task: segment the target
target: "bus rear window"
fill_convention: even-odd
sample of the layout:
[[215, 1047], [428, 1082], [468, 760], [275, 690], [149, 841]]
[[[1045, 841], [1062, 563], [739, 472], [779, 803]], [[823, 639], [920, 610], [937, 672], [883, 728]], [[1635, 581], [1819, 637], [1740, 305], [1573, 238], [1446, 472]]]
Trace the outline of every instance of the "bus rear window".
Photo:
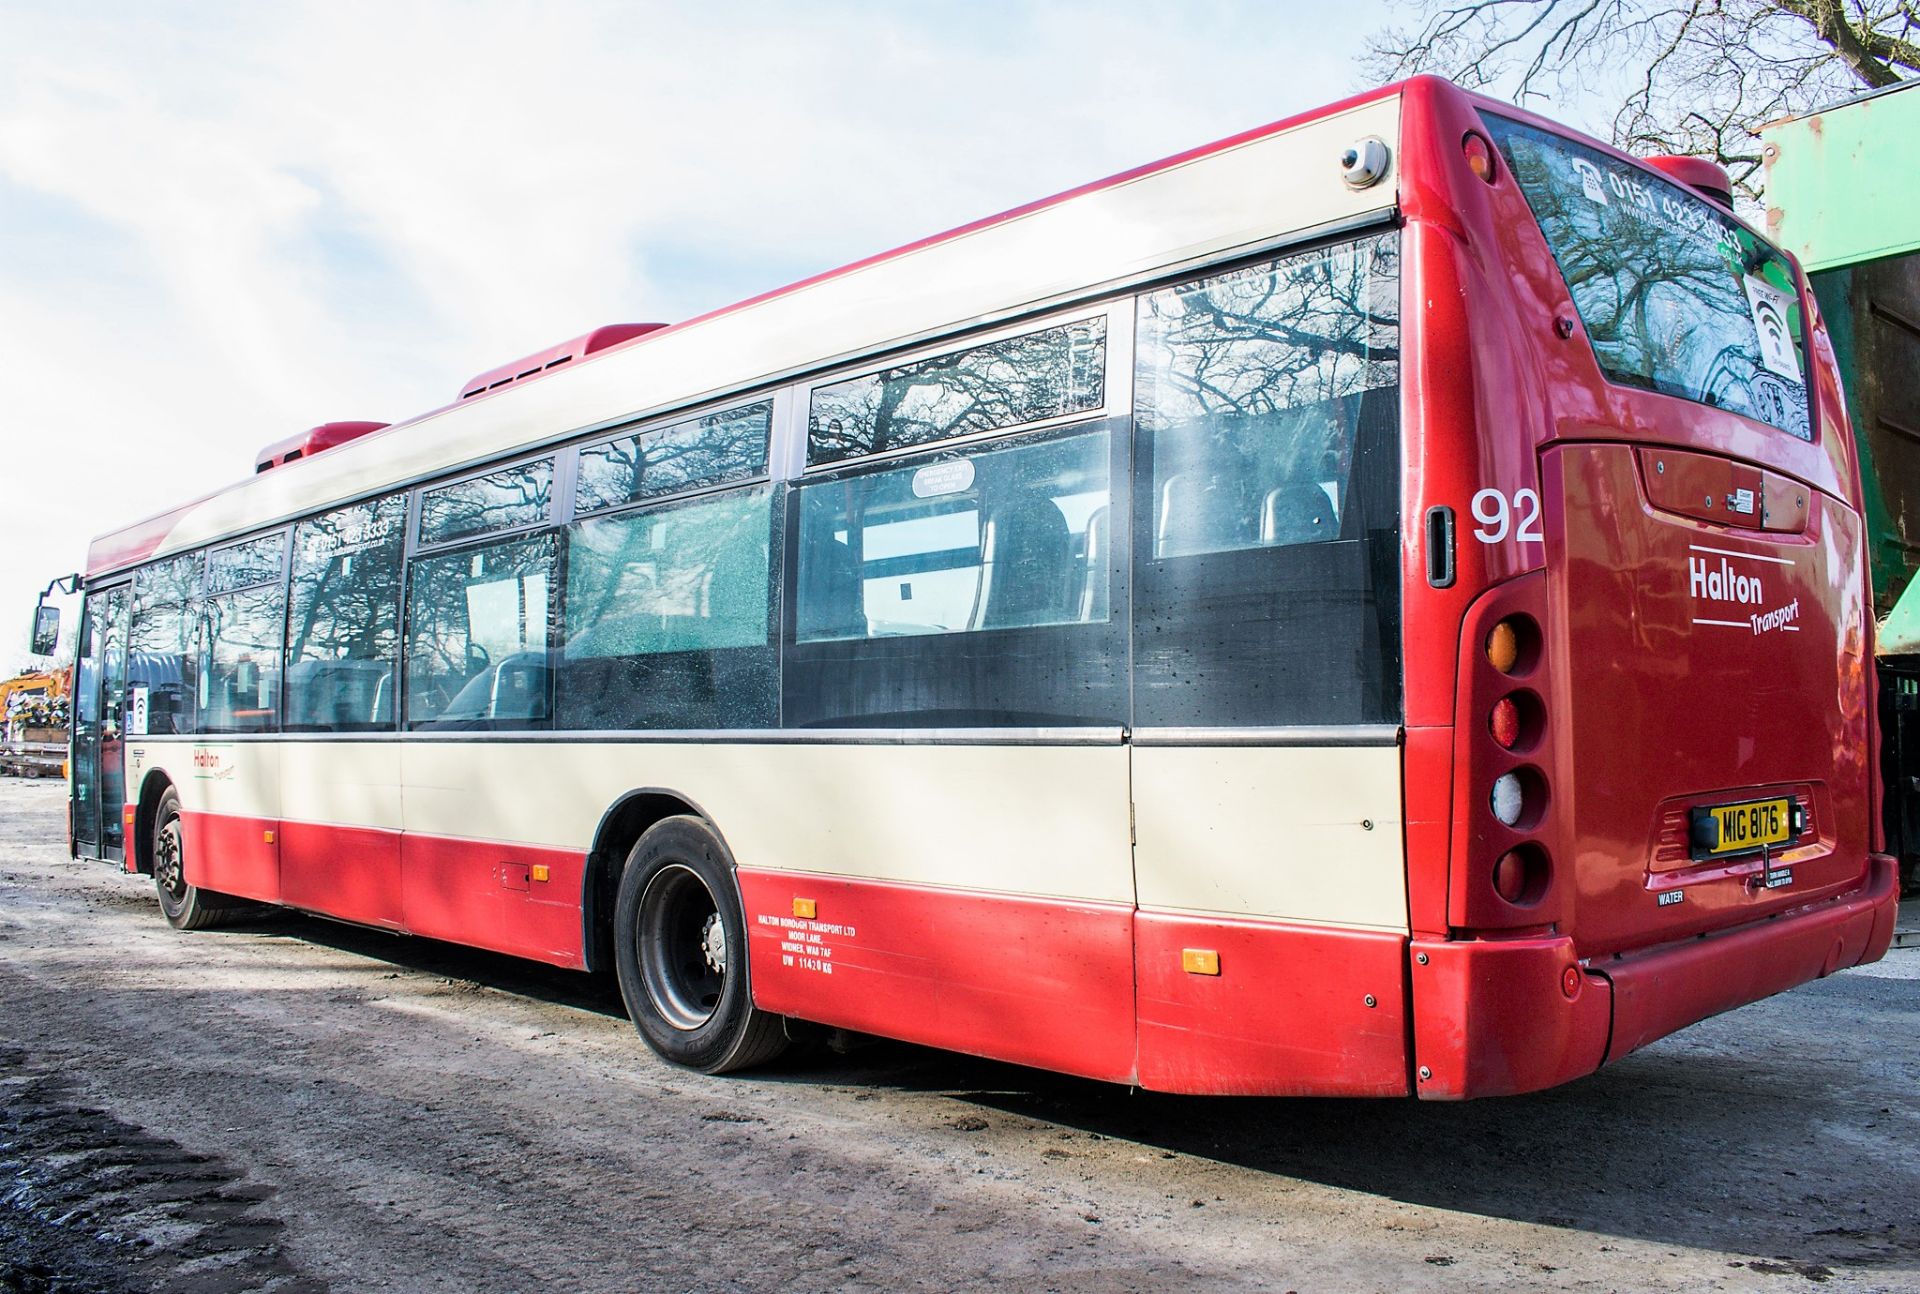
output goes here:
[[1722, 408], [1769, 424], [1801, 440], [1811, 440], [1799, 302], [1787, 259], [1730, 216], [1690, 191], [1601, 151], [1543, 130], [1488, 114], [1485, 121], [1528, 202], [1570, 291], [1601, 368], [1612, 380]]

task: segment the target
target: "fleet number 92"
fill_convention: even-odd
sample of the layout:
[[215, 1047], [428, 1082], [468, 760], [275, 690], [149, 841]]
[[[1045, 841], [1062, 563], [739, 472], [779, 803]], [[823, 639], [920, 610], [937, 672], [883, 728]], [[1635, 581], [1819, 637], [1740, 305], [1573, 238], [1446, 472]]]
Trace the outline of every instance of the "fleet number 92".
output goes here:
[[1485, 544], [1499, 544], [1511, 535], [1516, 541], [1524, 543], [1544, 543], [1540, 527], [1541, 507], [1540, 495], [1532, 488], [1522, 488], [1513, 492], [1511, 498], [1500, 490], [1488, 488], [1477, 492], [1471, 500], [1471, 512], [1478, 525], [1473, 532], [1476, 539]]

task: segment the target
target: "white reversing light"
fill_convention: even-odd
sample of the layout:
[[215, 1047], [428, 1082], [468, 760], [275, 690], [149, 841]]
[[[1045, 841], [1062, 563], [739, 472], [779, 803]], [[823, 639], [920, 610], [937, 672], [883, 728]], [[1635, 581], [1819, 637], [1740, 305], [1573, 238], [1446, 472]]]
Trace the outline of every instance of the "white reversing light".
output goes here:
[[1497, 819], [1509, 827], [1516, 825], [1522, 815], [1524, 799], [1522, 783], [1515, 773], [1507, 773], [1495, 780], [1491, 793], [1491, 808]]

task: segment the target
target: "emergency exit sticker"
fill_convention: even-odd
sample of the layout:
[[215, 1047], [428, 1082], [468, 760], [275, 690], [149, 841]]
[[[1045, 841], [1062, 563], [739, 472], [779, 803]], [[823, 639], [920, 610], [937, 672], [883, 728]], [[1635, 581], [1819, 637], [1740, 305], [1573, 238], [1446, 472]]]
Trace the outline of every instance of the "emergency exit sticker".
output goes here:
[[1744, 284], [1757, 334], [1762, 364], [1774, 373], [1797, 382], [1801, 380], [1801, 367], [1789, 325], [1789, 312], [1797, 302], [1794, 296], [1775, 287], [1757, 276], [1746, 275]]

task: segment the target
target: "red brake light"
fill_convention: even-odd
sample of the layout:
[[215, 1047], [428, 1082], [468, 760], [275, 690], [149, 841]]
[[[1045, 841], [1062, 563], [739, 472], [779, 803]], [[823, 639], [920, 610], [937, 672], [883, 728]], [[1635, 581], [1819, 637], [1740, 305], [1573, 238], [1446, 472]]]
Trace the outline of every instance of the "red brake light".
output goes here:
[[1500, 857], [1494, 868], [1494, 888], [1501, 897], [1510, 903], [1518, 903], [1524, 894], [1526, 885], [1526, 869], [1524, 861], [1517, 851], [1509, 851]]
[[1519, 740], [1521, 732], [1521, 715], [1518, 703], [1511, 696], [1502, 698], [1494, 704], [1490, 716], [1490, 730], [1496, 742], [1503, 748], [1512, 749]]

